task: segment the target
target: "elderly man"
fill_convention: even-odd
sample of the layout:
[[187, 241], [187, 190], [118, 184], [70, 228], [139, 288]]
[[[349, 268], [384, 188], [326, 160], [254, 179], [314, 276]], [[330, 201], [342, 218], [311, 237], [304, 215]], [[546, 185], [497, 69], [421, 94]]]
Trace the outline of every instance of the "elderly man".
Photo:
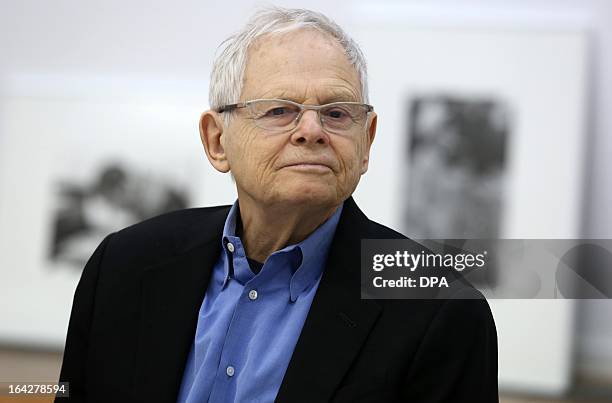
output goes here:
[[71, 397], [80, 401], [208, 402], [497, 402], [497, 358], [495, 325], [485, 300], [361, 300], [360, 295], [360, 239], [405, 237], [366, 218], [351, 197], [361, 177], [368, 169], [370, 147], [375, 137], [377, 116], [368, 102], [365, 60], [357, 45], [330, 19], [314, 11], [271, 8], [258, 13], [242, 31], [228, 40], [214, 65], [210, 90], [211, 110], [202, 113], [200, 124], [201, 139], [210, 163], [220, 172], [232, 172], [239, 197], [234, 205], [184, 210], [157, 217], [107, 236], [88, 262], [76, 291], [60, 380], [70, 382]]

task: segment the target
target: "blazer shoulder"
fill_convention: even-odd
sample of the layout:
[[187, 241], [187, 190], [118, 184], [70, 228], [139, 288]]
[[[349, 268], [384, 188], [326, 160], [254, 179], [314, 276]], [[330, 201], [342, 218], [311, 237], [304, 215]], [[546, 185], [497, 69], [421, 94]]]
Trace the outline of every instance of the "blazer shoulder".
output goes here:
[[117, 263], [135, 263], [146, 266], [187, 251], [200, 244], [208, 242], [220, 236], [227, 215], [231, 206], [216, 206], [211, 207], [183, 209], [167, 213], [148, 219], [125, 228], [113, 234], [108, 243], [106, 255]]
[[351, 195], [344, 203], [344, 208], [338, 226], [336, 233], [337, 236], [342, 237], [356, 241], [360, 239], [406, 239], [406, 236], [380, 223], [370, 220], [358, 206]]
[[123, 236], [137, 236], [146, 234], [152, 232], [164, 232], [191, 227], [195, 225], [205, 225], [211, 223], [211, 219], [218, 218], [227, 215], [231, 206], [226, 205], [222, 206], [205, 207], [182, 209], [162, 214], [142, 221], [127, 227], [117, 232]]
[[372, 239], [408, 239], [408, 237], [403, 234], [375, 221], [368, 220], [368, 236]]

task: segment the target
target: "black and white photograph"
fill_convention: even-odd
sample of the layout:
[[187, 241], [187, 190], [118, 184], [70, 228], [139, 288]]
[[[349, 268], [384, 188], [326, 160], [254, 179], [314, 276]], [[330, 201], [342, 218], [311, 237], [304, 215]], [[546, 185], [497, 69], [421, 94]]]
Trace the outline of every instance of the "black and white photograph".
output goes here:
[[96, 247], [106, 235], [149, 218], [172, 211], [187, 208], [190, 204], [189, 191], [169, 181], [164, 181], [162, 175], [145, 172], [115, 160], [102, 165], [92, 173], [86, 183], [78, 183], [67, 178], [57, 182], [57, 200], [58, 206], [55, 213], [50, 251], [50, 257], [53, 262], [64, 263], [77, 270], [82, 270], [89, 257], [91, 249]]
[[[28, 342], [44, 347], [62, 344], [68, 317], [65, 309], [72, 303], [69, 290], [74, 289], [92, 250], [108, 235], [160, 214], [201, 205], [212, 192], [207, 192], [207, 173], [197, 126], [191, 122], [199, 116], [201, 106], [194, 102], [192, 93], [169, 96], [152, 90], [146, 100], [131, 95], [145, 85], [141, 80], [120, 82], [107, 76], [94, 84], [56, 78], [62, 85], [57, 85], [49, 78], [25, 75], [14, 79], [15, 94], [4, 99], [0, 111], [4, 131], [2, 151], [9, 151], [2, 160], [1, 184], [3, 224], [0, 228], [0, 239], [11, 240], [13, 246], [0, 252], [0, 266], [15, 268], [12, 277], [0, 294], [1, 314], [11, 323], [0, 328], [0, 338]], [[19, 308], [18, 301], [45, 301], [37, 314]], [[37, 162], [24, 169], [18, 168], [27, 160]], [[27, 292], [9, 284], [28, 284]], [[44, 87], [50, 94], [40, 95]], [[180, 90], [180, 82], [171, 85]], [[182, 95], [185, 101], [176, 101]]]
[[406, 176], [409, 197], [406, 204], [406, 228], [418, 238], [437, 238], [441, 239], [464, 238], [499, 238], [503, 206], [503, 193], [506, 170], [507, 139], [511, 133], [511, 118], [509, 109], [503, 101], [494, 98], [484, 99], [456, 96], [416, 96], [409, 104], [409, 125]]

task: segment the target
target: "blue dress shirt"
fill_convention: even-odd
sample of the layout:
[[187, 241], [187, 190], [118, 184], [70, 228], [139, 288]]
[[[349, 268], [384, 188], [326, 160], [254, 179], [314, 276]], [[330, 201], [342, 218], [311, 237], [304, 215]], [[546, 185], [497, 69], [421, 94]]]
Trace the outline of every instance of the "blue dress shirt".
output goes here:
[[200, 308], [195, 337], [186, 365], [177, 402], [274, 402], [320, 281], [329, 249], [342, 209], [342, 204], [331, 217], [302, 242], [288, 246], [270, 255], [257, 275], [251, 270], [240, 238], [236, 236], [236, 226], [239, 210], [237, 201], [231, 208], [225, 223], [221, 245], [222, 250], [219, 258], [213, 269], [211, 280]]

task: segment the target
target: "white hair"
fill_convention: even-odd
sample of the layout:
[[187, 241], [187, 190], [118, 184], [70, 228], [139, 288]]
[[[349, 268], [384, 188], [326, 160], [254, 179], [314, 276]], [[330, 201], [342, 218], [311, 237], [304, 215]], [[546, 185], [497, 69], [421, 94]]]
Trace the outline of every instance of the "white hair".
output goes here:
[[231, 36], [220, 45], [221, 51], [213, 65], [211, 76], [209, 94], [209, 101], [211, 109], [238, 102], [243, 89], [244, 75], [246, 68], [248, 49], [258, 37], [267, 34], [280, 34], [299, 29], [313, 28], [331, 36], [342, 46], [349, 61], [355, 69], [360, 79], [363, 102], [368, 103], [367, 71], [365, 57], [357, 44], [341, 27], [328, 17], [318, 12], [304, 9], [290, 9], [278, 7], [268, 7], [257, 12], [242, 30]]

